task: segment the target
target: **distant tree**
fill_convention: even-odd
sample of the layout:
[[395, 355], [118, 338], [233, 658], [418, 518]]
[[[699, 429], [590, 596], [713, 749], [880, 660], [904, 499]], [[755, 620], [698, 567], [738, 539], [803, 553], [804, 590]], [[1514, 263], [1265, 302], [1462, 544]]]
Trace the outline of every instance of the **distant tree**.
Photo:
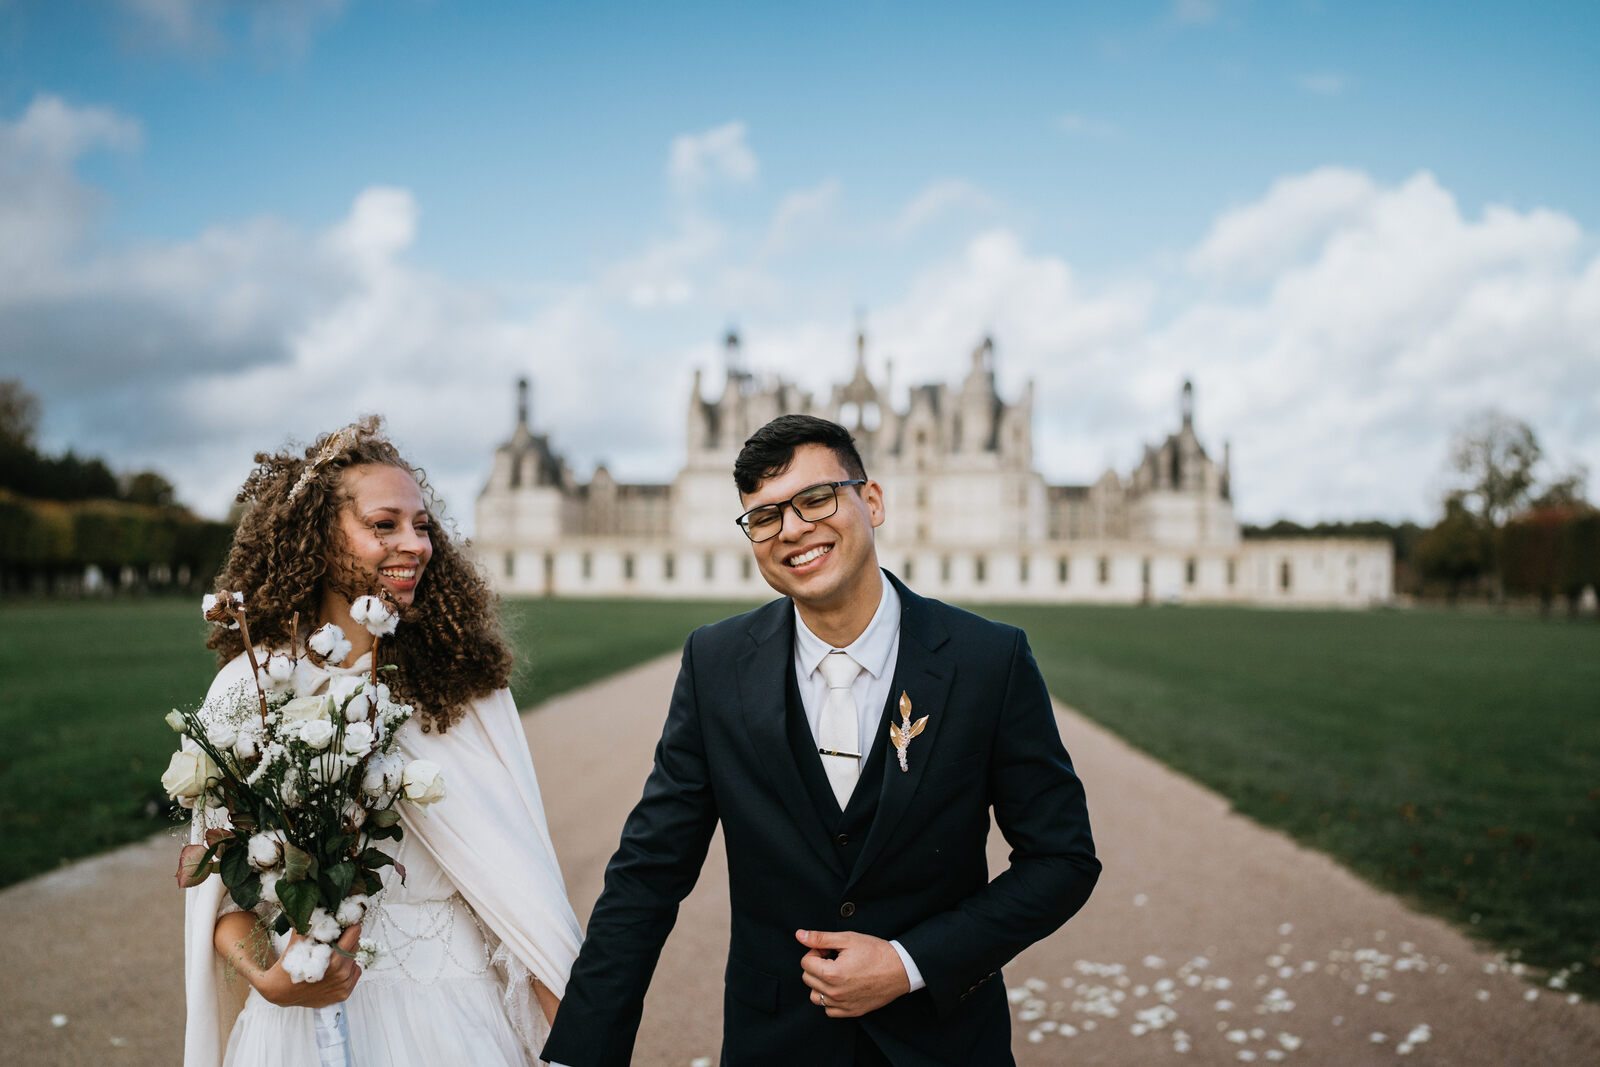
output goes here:
[[1449, 599], [1454, 600], [1460, 595], [1463, 584], [1477, 580], [1491, 569], [1491, 548], [1490, 533], [1483, 521], [1469, 509], [1460, 495], [1454, 495], [1446, 499], [1446, 514], [1439, 523], [1422, 534], [1416, 544], [1415, 555], [1418, 568], [1423, 579], [1441, 581], [1447, 583]]
[[1546, 484], [1530, 502], [1530, 510], [1557, 510], [1564, 511], [1581, 510], [1587, 508], [1586, 489], [1588, 470], [1582, 463], [1574, 465], [1569, 471]]
[[147, 470], [128, 476], [123, 483], [121, 497], [131, 503], [168, 507], [176, 504], [176, 491], [172, 484], [158, 472]]
[[1534, 468], [1543, 454], [1532, 429], [1527, 423], [1495, 410], [1487, 410], [1473, 417], [1458, 430], [1450, 447], [1449, 464], [1460, 480], [1452, 495], [1480, 518], [1489, 529], [1498, 529], [1512, 512], [1526, 503], [1535, 484]]
[[39, 416], [39, 401], [17, 379], [0, 379], [0, 446], [24, 450], [32, 450]]

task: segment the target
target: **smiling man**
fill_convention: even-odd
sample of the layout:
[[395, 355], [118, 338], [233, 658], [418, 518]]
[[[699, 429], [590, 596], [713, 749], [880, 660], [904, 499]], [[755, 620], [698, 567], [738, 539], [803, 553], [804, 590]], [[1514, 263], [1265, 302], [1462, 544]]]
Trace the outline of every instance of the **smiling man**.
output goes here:
[[[620, 1067], [630, 1062], [646, 989], [681, 900], [693, 887], [719, 820], [727, 847], [732, 926], [725, 976], [724, 1065], [1011, 1064], [1009, 1010], [999, 970], [1023, 948], [1055, 930], [1084, 904], [1099, 874], [1081, 784], [1062, 745], [1045, 687], [1021, 631], [916, 595], [878, 566], [874, 530], [886, 521], [882, 489], [868, 477], [848, 431], [823, 419], [787, 414], [766, 425], [746, 442], [733, 471], [744, 512], [737, 517], [764, 577], [783, 598], [691, 634], [645, 792], [625, 825], [544, 1056], [571, 1067]], [[1008, 867], [990, 879], [985, 852], [991, 813], [1011, 848]]]

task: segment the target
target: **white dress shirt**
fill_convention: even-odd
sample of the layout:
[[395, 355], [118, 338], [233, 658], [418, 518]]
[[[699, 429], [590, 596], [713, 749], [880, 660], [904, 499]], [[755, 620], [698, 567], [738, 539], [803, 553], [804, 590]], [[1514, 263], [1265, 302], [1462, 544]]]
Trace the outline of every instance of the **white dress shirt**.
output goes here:
[[[863, 668], [850, 688], [857, 712], [857, 738], [863, 764], [872, 747], [897, 664], [900, 635], [901, 601], [892, 583], [883, 578], [880, 570], [881, 592], [878, 606], [867, 626], [855, 640], [841, 649]], [[814, 740], [820, 737], [820, 723], [828, 692], [827, 683], [820, 668], [823, 659], [835, 649], [808, 629], [796, 606], [793, 663], [804, 710]], [[905, 967], [912, 993], [926, 985], [914, 961], [897, 939], [890, 941]]]

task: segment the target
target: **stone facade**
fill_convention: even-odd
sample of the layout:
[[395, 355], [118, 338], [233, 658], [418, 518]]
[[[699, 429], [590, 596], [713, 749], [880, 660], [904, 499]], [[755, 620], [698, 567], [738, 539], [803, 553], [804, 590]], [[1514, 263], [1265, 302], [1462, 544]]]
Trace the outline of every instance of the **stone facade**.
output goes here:
[[738, 338], [729, 334], [723, 392], [705, 401], [699, 370], [688, 403], [685, 465], [669, 485], [621, 484], [602, 466], [580, 484], [546, 437], [529, 428], [526, 381], [519, 383], [518, 418], [512, 437], [495, 452], [490, 479], [478, 498], [476, 551], [502, 593], [536, 595], [759, 598], [769, 593], [733, 520], [740, 508], [730, 475], [737, 452], [751, 433], [776, 415], [793, 412], [821, 415], [851, 428], [868, 471], [884, 487], [887, 521], [878, 532], [880, 561], [923, 593], [954, 601], [1227, 602], [1264, 604], [1366, 606], [1391, 599], [1393, 558], [1387, 542], [1360, 540], [1242, 540], [1233, 508], [1228, 447], [1219, 465], [1205, 450], [1193, 429], [1193, 386], [1182, 385], [1179, 430], [1152, 447], [1126, 477], [1109, 470], [1091, 485], [1048, 485], [1032, 464], [1033, 386], [1009, 404], [996, 391], [993, 344], [987, 339], [972, 352], [970, 369], [958, 389], [941, 383], [912, 386], [903, 411], [890, 403], [892, 366], [878, 382], [867, 373], [864, 338], [858, 337], [854, 376], [821, 400], [780, 379], [761, 380], [743, 368]]

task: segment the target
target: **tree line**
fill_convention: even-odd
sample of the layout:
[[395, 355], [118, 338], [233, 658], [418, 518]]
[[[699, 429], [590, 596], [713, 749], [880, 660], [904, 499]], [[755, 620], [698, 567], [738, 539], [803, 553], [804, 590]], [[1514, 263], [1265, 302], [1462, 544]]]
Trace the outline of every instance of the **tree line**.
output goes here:
[[35, 443], [39, 410], [38, 401], [16, 380], [0, 380], [0, 596], [22, 593], [76, 594], [97, 585], [112, 591], [123, 589], [199, 588], [207, 586], [225, 559], [233, 526], [200, 518], [177, 502], [173, 485], [158, 472], [147, 470], [118, 476], [103, 459], [74, 454], [50, 455], [40, 452]]
[[1587, 472], [1581, 465], [1540, 478], [1545, 454], [1529, 424], [1496, 411], [1486, 411], [1459, 426], [1451, 442], [1446, 471], [1449, 484], [1441, 501], [1441, 516], [1432, 526], [1378, 521], [1327, 523], [1305, 526], [1282, 520], [1269, 526], [1245, 526], [1245, 537], [1368, 537], [1388, 540], [1395, 550], [1395, 592], [1456, 602], [1468, 598], [1500, 603], [1517, 598], [1534, 600], [1547, 613], [1562, 599], [1569, 614], [1577, 614], [1586, 590], [1600, 591], [1600, 512], [1585, 498]]

